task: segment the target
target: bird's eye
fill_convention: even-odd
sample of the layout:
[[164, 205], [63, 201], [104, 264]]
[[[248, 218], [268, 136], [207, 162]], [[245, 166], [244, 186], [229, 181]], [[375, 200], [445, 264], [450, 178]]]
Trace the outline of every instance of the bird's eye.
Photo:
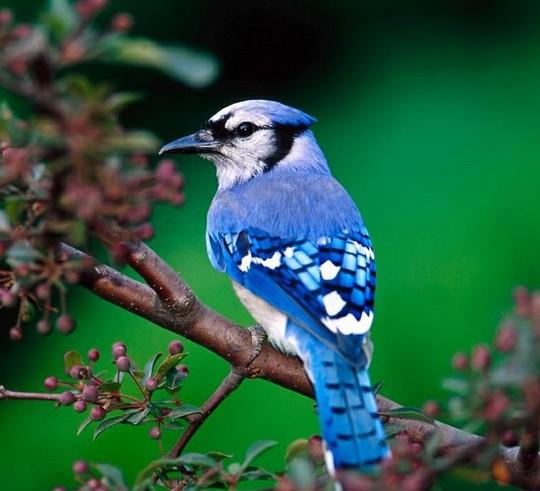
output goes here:
[[255, 129], [256, 131], [256, 126], [252, 123], [248, 122], [244, 122], [240, 124], [239, 124], [236, 130], [237, 135], [243, 137], [247, 137], [254, 133]]

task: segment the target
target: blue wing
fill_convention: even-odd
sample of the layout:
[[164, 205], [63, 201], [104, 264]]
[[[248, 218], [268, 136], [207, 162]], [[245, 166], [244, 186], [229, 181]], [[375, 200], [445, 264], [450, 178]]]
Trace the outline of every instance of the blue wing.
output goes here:
[[207, 237], [209, 256], [215, 268], [226, 273], [234, 280], [284, 313], [295, 323], [356, 364], [366, 363], [362, 351], [363, 338], [370, 327], [373, 316], [373, 306], [376, 272], [371, 242], [364, 226], [357, 231], [344, 230], [330, 237], [322, 237], [316, 242], [304, 239], [282, 240], [256, 228], [249, 228], [238, 233], [215, 233]]

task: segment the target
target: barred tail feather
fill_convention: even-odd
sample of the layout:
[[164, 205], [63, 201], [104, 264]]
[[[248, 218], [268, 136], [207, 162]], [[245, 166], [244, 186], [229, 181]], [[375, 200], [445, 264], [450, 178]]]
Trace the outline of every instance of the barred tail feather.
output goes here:
[[308, 355], [305, 359], [306, 368], [311, 377], [314, 386], [323, 439], [327, 449], [327, 465], [331, 473], [334, 468], [355, 468], [370, 469], [389, 455], [382, 423], [378, 417], [376, 404], [367, 369], [353, 366], [342, 358], [339, 354], [320, 343], [311, 343]]

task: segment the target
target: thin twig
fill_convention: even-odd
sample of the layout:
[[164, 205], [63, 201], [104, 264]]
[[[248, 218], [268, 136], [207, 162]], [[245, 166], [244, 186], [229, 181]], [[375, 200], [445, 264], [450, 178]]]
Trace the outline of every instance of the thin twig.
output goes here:
[[22, 392], [7, 390], [4, 386], [0, 386], [0, 400], [34, 400], [49, 401], [58, 402], [61, 394], [47, 393]]
[[246, 378], [246, 371], [241, 369], [232, 368], [230, 372], [225, 378], [214, 392], [201, 408], [201, 412], [191, 416], [189, 425], [175, 444], [169, 453], [169, 457], [174, 458], [179, 456], [191, 439], [206, 420], [217, 408]]

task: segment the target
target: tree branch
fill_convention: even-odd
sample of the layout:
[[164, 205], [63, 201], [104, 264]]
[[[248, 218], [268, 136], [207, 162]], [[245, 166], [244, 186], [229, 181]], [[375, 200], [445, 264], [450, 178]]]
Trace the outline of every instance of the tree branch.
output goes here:
[[[143, 277], [151, 287], [138, 282], [107, 266], [95, 264], [82, 277], [80, 284], [100, 297], [209, 349], [226, 360], [234, 367], [246, 367], [252, 357], [252, 345], [250, 332], [229, 321], [202, 304], [174, 271], [147, 246], [133, 243], [130, 247], [128, 261]], [[244, 372], [246, 377], [261, 378], [309, 397], [313, 397], [313, 390], [299, 359], [287, 356], [266, 344], [259, 355]], [[414, 420], [397, 419], [385, 416], [383, 421], [402, 427], [414, 441], [424, 443], [436, 431], [440, 436], [440, 444], [437, 453], [441, 457], [450, 456], [462, 449], [481, 447], [486, 442], [483, 438], [440, 422], [435, 425]], [[532, 470], [539, 461], [538, 454], [531, 454], [532, 463], [523, 464], [519, 447], [508, 448], [500, 447], [500, 453], [509, 470], [511, 483], [526, 489], [540, 488], [540, 473]], [[91, 260], [89, 256], [63, 243], [58, 251], [68, 257]], [[380, 412], [386, 412], [401, 405], [379, 395], [377, 401]], [[217, 397], [216, 407], [222, 401], [215, 393], [207, 403]], [[185, 438], [189, 440], [197, 428], [195, 426]], [[185, 443], [180, 440], [177, 444], [182, 449]]]

